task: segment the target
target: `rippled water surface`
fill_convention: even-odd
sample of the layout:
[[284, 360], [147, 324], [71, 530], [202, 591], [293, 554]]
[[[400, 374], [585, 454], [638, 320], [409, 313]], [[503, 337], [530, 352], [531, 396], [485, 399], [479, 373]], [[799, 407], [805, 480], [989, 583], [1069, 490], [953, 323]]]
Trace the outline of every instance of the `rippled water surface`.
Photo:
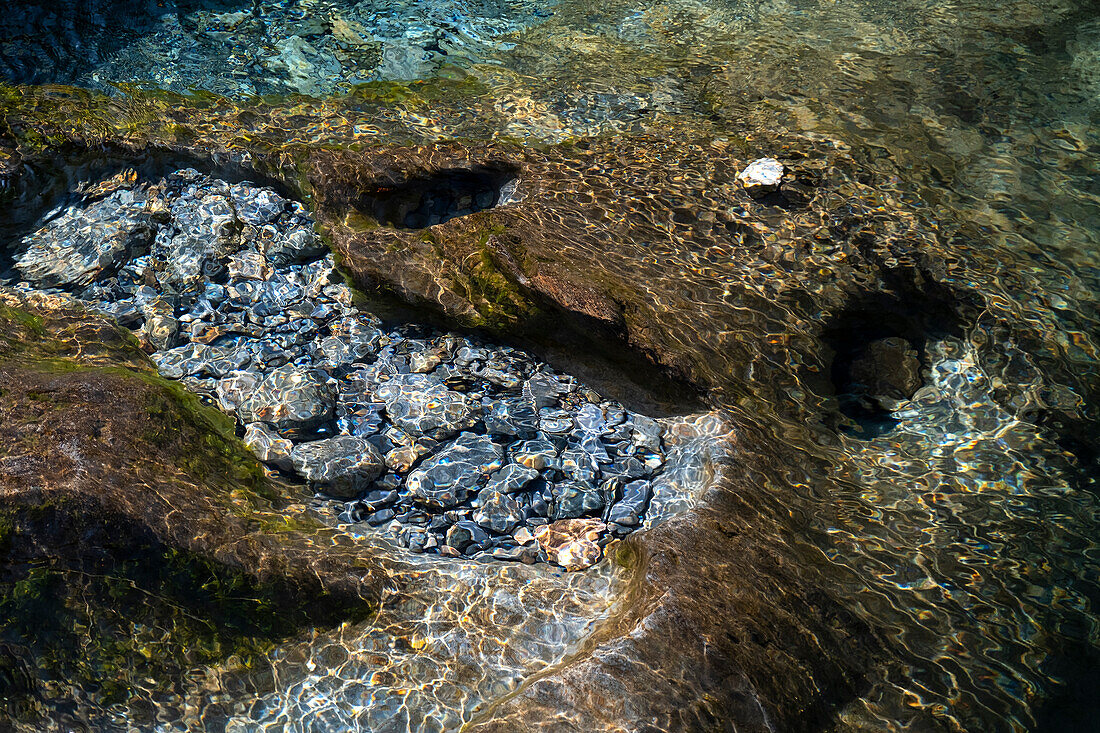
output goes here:
[[[960, 285], [1002, 297], [1021, 320], [1061, 340], [1060, 370], [1094, 381], [1100, 366], [1100, 12], [1089, 0], [709, 1], [520, 1], [286, 2], [75, 1], [62, 8], [51, 2], [16, 3], [0, 16], [0, 74], [13, 84], [72, 84], [123, 97], [135, 88], [171, 90], [213, 105], [211, 129], [261, 103], [276, 108], [250, 132], [280, 144], [432, 141], [453, 136], [546, 143], [617, 133], [705, 137], [752, 149], [767, 135], [786, 136], [791, 147], [820, 145], [845, 151], [888, 204], [904, 201], [926, 232], [954, 232], [953, 251], [982, 264]], [[1097, 409], [1071, 387], [1032, 379], [1039, 359], [982, 312], [940, 318], [933, 293], [919, 302], [921, 389], [869, 419], [856, 409], [827, 420], [805, 416], [838, 412], [810, 383], [788, 384], [784, 396], [748, 385], [736, 399], [718, 389], [710, 403], [774, 434], [795, 457], [786, 482], [768, 487], [777, 503], [808, 522], [809, 532], [789, 541], [816, 547], [827, 578], [830, 563], [853, 571], [836, 589], [892, 643], [861, 699], [838, 713], [845, 730], [1095, 730], [1100, 686], [1100, 544], [1096, 493]], [[556, 576], [546, 570], [453, 563], [410, 566], [425, 594], [389, 598], [377, 620], [293, 640], [269, 653], [275, 681], [258, 691], [219, 669], [163, 707], [163, 730], [201, 709], [228, 730], [391, 730], [451, 730], [539, 669], [561, 663], [627, 593], [628, 581], [604, 564], [588, 575]], [[722, 298], [722, 281], [735, 267], [721, 257], [680, 248], [667, 244], [668, 281], [652, 283], [653, 302], [664, 303], [683, 284], [686, 319], [699, 318], [701, 331], [724, 332], [705, 303]], [[879, 339], [872, 302], [842, 326]], [[435, 106], [419, 80], [441, 80], [455, 95]], [[1067, 428], [1046, 418], [1052, 405], [1084, 417]], [[447, 604], [431, 592], [441, 587], [456, 594]], [[638, 168], [659, 169], [659, 150]], [[202, 684], [231, 690], [220, 698]], [[631, 202], [622, 216], [645, 213]], [[761, 273], [760, 294], [773, 292]]]

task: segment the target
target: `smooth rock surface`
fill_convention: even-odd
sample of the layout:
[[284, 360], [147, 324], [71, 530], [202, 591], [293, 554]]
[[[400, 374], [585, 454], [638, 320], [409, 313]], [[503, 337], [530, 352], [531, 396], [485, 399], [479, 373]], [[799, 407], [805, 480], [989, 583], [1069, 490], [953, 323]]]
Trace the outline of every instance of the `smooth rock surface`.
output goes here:
[[365, 439], [352, 436], [339, 436], [331, 438], [294, 445], [290, 458], [295, 470], [306, 479], [319, 487], [326, 493], [341, 498], [354, 498], [368, 488], [373, 480], [385, 470], [385, 463], [375, 447]]

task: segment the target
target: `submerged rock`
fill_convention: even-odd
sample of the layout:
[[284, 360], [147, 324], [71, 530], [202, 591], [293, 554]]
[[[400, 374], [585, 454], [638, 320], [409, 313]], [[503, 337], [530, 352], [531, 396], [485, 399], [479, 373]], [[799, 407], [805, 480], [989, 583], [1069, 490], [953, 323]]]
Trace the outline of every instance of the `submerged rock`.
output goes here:
[[278, 436], [266, 423], [251, 423], [246, 426], [243, 441], [261, 461], [275, 466], [287, 472], [293, 468], [291, 453], [294, 447], [292, 442]]
[[483, 482], [503, 465], [504, 451], [486, 436], [465, 432], [409, 475], [407, 485], [410, 492], [417, 500], [426, 505], [439, 508], [450, 508], [464, 501], [472, 491], [476, 491]]
[[278, 428], [311, 428], [333, 419], [335, 403], [335, 388], [327, 374], [291, 365], [287, 365], [273, 371], [258, 385], [253, 393], [244, 398], [236, 410], [243, 422], [267, 422]]
[[753, 161], [738, 175], [737, 179], [751, 195], [758, 196], [774, 191], [780, 186], [784, 172], [784, 167], [779, 161], [773, 158], [762, 158]]
[[372, 481], [384, 472], [385, 464], [377, 449], [367, 440], [353, 436], [338, 436], [333, 438], [319, 440], [295, 445], [290, 456], [295, 471], [328, 494], [340, 498], [354, 498], [370, 487]]
[[540, 475], [537, 470], [515, 463], [509, 463], [500, 470], [492, 475], [485, 487], [486, 492], [512, 493], [523, 490], [528, 484]]
[[908, 341], [899, 337], [888, 337], [871, 342], [853, 361], [849, 370], [851, 390], [876, 401], [882, 409], [893, 410], [902, 402], [909, 399], [921, 387], [920, 360], [916, 351]]
[[596, 543], [607, 526], [599, 519], [566, 519], [537, 527], [534, 533], [536, 539], [550, 560], [568, 570], [573, 571], [588, 568], [600, 560], [604, 550]]
[[23, 240], [24, 251], [16, 259], [15, 266], [27, 280], [45, 287], [85, 285], [117, 269], [132, 255], [143, 254], [152, 241], [155, 231], [148, 203], [143, 196], [123, 189], [85, 208], [70, 207], [46, 226]]
[[476, 420], [476, 415], [464, 395], [448, 389], [433, 377], [421, 374], [403, 374], [395, 377], [378, 388], [375, 395], [386, 404], [387, 413], [394, 424], [416, 435], [425, 435], [438, 439], [444, 439], [472, 426]]

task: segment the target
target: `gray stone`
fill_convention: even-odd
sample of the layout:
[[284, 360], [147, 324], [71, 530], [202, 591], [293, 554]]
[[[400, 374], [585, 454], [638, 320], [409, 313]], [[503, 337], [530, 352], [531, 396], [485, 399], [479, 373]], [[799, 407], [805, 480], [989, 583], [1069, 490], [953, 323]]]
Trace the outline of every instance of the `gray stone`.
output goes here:
[[492, 475], [485, 487], [484, 491], [491, 492], [511, 493], [523, 490], [528, 484], [539, 476], [538, 471], [515, 463], [509, 463]]
[[480, 494], [481, 506], [473, 517], [473, 521], [485, 528], [499, 534], [508, 533], [523, 522], [526, 515], [519, 502], [503, 493], [483, 490]]
[[266, 280], [271, 277], [272, 271], [266, 259], [262, 254], [252, 251], [243, 251], [229, 257], [227, 268], [228, 274], [231, 279], [243, 279]]
[[260, 461], [273, 465], [285, 471], [290, 471], [294, 467], [290, 457], [293, 447], [292, 442], [278, 436], [264, 423], [252, 423], [246, 426], [243, 441], [252, 451]]
[[599, 513], [604, 509], [604, 499], [600, 491], [591, 484], [583, 481], [567, 481], [553, 486], [553, 501], [550, 518], [554, 520], [569, 519]]
[[448, 389], [431, 376], [422, 374], [402, 374], [394, 377], [377, 388], [375, 395], [385, 403], [388, 416], [394, 424], [413, 434], [430, 436], [436, 439], [444, 439], [475, 424], [477, 417], [464, 395]]
[[630, 419], [632, 427], [632, 442], [637, 446], [653, 452], [660, 452], [662, 448], [662, 441], [663, 429], [658, 421], [643, 415], [631, 414]]
[[553, 435], [564, 435], [572, 431], [574, 425], [573, 416], [568, 412], [564, 410], [555, 408], [542, 408], [539, 412], [539, 427], [541, 431]]
[[631, 482], [624, 487], [622, 499], [612, 506], [607, 516], [610, 522], [623, 527], [634, 527], [639, 524], [651, 497], [651, 486], [649, 481], [641, 480]]
[[649, 472], [646, 466], [639, 460], [631, 455], [624, 457], [617, 457], [609, 464], [605, 464], [600, 467], [602, 475], [609, 477], [615, 477], [630, 480], [640, 478]]
[[149, 356], [161, 375], [170, 379], [179, 379], [185, 376], [197, 374], [205, 368], [208, 346], [192, 343], [164, 351], [155, 352]]
[[308, 428], [315, 427], [333, 418], [335, 403], [335, 390], [326, 373], [320, 371], [303, 369], [291, 364], [275, 369], [256, 387], [255, 391], [239, 404], [238, 413], [243, 422], [267, 422], [278, 428]]
[[[207, 195], [198, 201], [188, 198], [178, 199], [172, 206], [173, 225], [177, 233], [173, 236], [158, 236], [151, 250], [158, 270], [166, 282], [178, 287], [194, 286], [213, 273], [224, 271], [223, 261], [240, 248], [240, 243], [234, 235], [239, 225], [229, 198], [219, 195]], [[165, 235], [169, 230], [164, 228], [159, 235]]]
[[483, 419], [487, 431], [493, 434], [531, 438], [538, 432], [539, 418], [532, 406], [525, 401], [518, 399], [503, 399], [486, 397], [482, 399], [483, 409]]
[[525, 564], [534, 564], [538, 559], [538, 548], [535, 546], [529, 546], [515, 545], [517, 546], [499, 547], [493, 548], [491, 552], [491, 557], [497, 560], [521, 562]]
[[169, 349], [178, 345], [181, 341], [179, 323], [177, 319], [168, 315], [156, 315], [146, 321], [141, 332], [144, 339], [152, 348], [159, 351]]
[[472, 521], [464, 520], [458, 522], [449, 528], [446, 534], [446, 545], [455, 549], [462, 553], [466, 553], [476, 546], [489, 541], [489, 536], [485, 530]]
[[524, 381], [521, 376], [505, 368], [501, 365], [491, 363], [481, 368], [472, 370], [474, 375], [490, 383], [509, 391], [514, 390], [518, 391]]
[[70, 207], [42, 228], [22, 240], [23, 251], [15, 261], [15, 267], [26, 280], [40, 287], [50, 287], [86, 285], [121, 266], [128, 257], [147, 248], [153, 240], [155, 227], [143, 197], [135, 198], [134, 191], [122, 190], [84, 208]]
[[542, 470], [548, 468], [558, 468], [560, 464], [558, 457], [558, 449], [551, 441], [542, 438], [514, 443], [509, 449], [514, 462], [526, 467], [537, 470]]
[[261, 189], [242, 183], [230, 187], [230, 196], [235, 207], [238, 218], [247, 224], [258, 227], [273, 221], [281, 214], [288, 209], [287, 201], [283, 198], [269, 189]]
[[464, 432], [459, 437], [426, 461], [408, 476], [407, 487], [411, 495], [422, 504], [442, 508], [450, 508], [466, 500], [471, 491], [475, 491], [482, 482], [503, 465], [503, 450], [487, 437]]
[[294, 469], [304, 478], [333, 496], [340, 498], [354, 498], [370, 487], [372, 481], [384, 472], [384, 464], [376, 448], [364, 439], [352, 436], [339, 436], [331, 438], [295, 445], [291, 453], [291, 459]]
[[536, 410], [558, 406], [560, 398], [570, 393], [574, 389], [572, 378], [564, 377], [540, 371], [535, 373], [523, 385], [523, 395]]

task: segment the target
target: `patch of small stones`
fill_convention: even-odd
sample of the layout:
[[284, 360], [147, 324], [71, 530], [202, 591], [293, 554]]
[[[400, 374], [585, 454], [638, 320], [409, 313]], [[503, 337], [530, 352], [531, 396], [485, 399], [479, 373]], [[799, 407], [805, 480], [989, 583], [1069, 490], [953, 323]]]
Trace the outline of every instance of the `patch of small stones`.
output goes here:
[[239, 420], [244, 441], [266, 465], [301, 478], [334, 501], [340, 520], [380, 527], [412, 552], [527, 562], [549, 561], [573, 570], [598, 562], [605, 544], [640, 527], [652, 497], [651, 480], [665, 465], [662, 424], [610, 401], [521, 351], [452, 334], [425, 333], [412, 327], [385, 329], [378, 318], [357, 308], [301, 205], [246, 183], [232, 185], [186, 169], [153, 184], [133, 182], [132, 174], [97, 186], [101, 198], [58, 212], [46, 226], [26, 238], [15, 266], [23, 288], [64, 288], [134, 330], [161, 374], [208, 398]]

